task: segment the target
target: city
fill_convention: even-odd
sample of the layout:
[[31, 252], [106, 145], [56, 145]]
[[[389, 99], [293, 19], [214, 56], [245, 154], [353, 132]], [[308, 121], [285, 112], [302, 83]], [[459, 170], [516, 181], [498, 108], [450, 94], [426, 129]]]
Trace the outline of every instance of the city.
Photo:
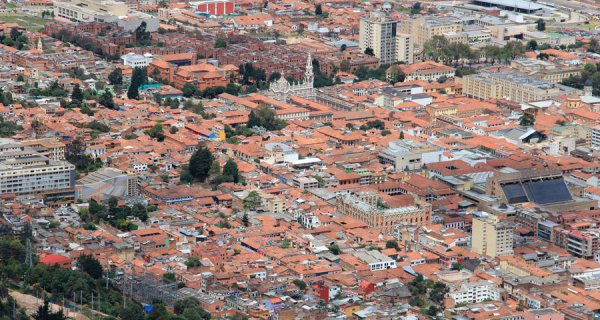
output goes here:
[[311, 0], [5, 0], [0, 5], [0, 319], [116, 319], [149, 320], [256, 319], [319, 319], [591, 320], [600, 319], [600, 4], [597, 0], [331, 1]]

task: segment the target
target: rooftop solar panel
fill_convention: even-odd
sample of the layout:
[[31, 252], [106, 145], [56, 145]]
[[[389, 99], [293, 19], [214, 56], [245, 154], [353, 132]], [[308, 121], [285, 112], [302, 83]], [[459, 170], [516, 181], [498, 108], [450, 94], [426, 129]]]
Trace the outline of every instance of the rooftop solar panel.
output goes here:
[[528, 182], [524, 183], [525, 189], [531, 201], [540, 204], [549, 204], [561, 202], [572, 201], [572, 197], [563, 179], [546, 180], [542, 181]]
[[502, 188], [506, 198], [509, 203], [510, 204], [526, 202], [528, 201], [528, 198], [521, 184], [506, 184], [501, 186], [503, 187]]

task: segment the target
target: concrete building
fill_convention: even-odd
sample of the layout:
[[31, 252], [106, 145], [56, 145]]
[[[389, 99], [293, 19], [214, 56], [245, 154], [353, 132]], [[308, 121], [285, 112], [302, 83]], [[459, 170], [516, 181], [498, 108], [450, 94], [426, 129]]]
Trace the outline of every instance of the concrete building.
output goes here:
[[464, 282], [457, 288], [452, 288], [448, 295], [453, 298], [456, 304], [463, 304], [480, 303], [486, 301], [496, 301], [500, 300], [500, 293], [496, 285], [492, 282], [488, 280], [479, 280], [481, 281], [468, 282]]
[[473, 218], [472, 227], [472, 244], [471, 249], [475, 253], [493, 258], [500, 256], [513, 256], [513, 227], [507, 223], [500, 221], [496, 215], [491, 215], [487, 213], [482, 213], [481, 215]]
[[57, 0], [53, 2], [53, 8], [55, 16], [77, 22], [116, 22], [119, 26], [123, 27], [125, 31], [134, 31], [142, 22], [146, 22], [146, 27], [147, 31], [153, 32], [158, 30], [159, 22], [158, 18], [142, 12], [130, 10], [129, 6], [124, 2], [120, 2], [112, 0]]
[[567, 78], [581, 75], [581, 69], [577, 66], [571, 66], [561, 65], [548, 61], [536, 59], [517, 59], [512, 61], [511, 62], [511, 68], [527, 74], [533, 77], [552, 83], [558, 83]]
[[566, 315], [554, 309], [548, 308], [544, 309], [538, 309], [528, 310], [525, 312], [523, 320], [564, 320]]
[[428, 204], [419, 204], [397, 208], [383, 209], [378, 206], [378, 197], [374, 192], [368, 191], [364, 191], [354, 194], [348, 194], [342, 195], [337, 198], [337, 207], [339, 212], [357, 219], [378, 230], [383, 233], [388, 234], [392, 232], [397, 224], [402, 224], [422, 226], [429, 224], [431, 216], [431, 206]]
[[319, 184], [318, 180], [314, 178], [310, 177], [300, 176], [298, 176], [293, 178], [293, 184], [294, 186], [303, 190], [306, 189], [318, 188]]
[[390, 142], [388, 147], [381, 150], [378, 156], [380, 163], [393, 165], [397, 171], [410, 170], [416, 170], [421, 168], [424, 164], [441, 161], [442, 152], [440, 148], [434, 145], [427, 144], [405, 139]]
[[394, 259], [376, 250], [371, 250], [361, 249], [363, 250], [358, 250], [353, 253], [354, 256], [363, 261], [369, 265], [371, 271], [383, 270], [388, 269], [394, 269], [397, 267], [396, 262]]
[[67, 197], [72, 196], [75, 179], [75, 166], [65, 161], [53, 160], [39, 153], [31, 147], [25, 146], [21, 144], [13, 142], [6, 142], [0, 145], [0, 194], [13, 194], [22, 195], [43, 194], [48, 196]]
[[381, 64], [391, 64], [400, 61], [404, 62], [408, 64], [412, 64], [414, 60], [413, 55], [414, 48], [412, 35], [398, 32], [398, 22], [389, 20], [385, 14], [380, 12], [372, 12], [369, 16], [361, 19], [360, 23], [359, 46], [363, 52], [369, 48], [373, 50], [375, 57], [379, 58]]
[[560, 95], [566, 95], [579, 92], [579, 90], [557, 84], [534, 78], [528, 75], [512, 71], [505, 72], [487, 72], [470, 75], [463, 77], [463, 93], [469, 97], [483, 100], [491, 98], [498, 99], [507, 99], [516, 102], [528, 102], [533, 101], [548, 100]]
[[39, 153], [55, 161], [65, 161], [65, 144], [54, 138], [43, 138], [45, 139], [40, 139], [26, 140], [21, 142], [21, 146], [30, 147]]
[[434, 36], [437, 35], [446, 37], [451, 42], [460, 42], [465, 43], [469, 40], [466, 34], [462, 34], [463, 26], [462, 22], [460, 19], [453, 17], [421, 17], [423, 18], [411, 19], [402, 22], [399, 26], [400, 32], [412, 35], [414, 44], [422, 48], [424, 44]]
[[96, 197], [105, 200], [113, 196], [120, 198], [137, 196], [139, 193], [137, 181], [137, 176], [133, 174], [129, 174], [113, 168], [103, 168], [103, 169], [96, 171], [77, 181], [75, 188], [77, 199], [89, 200], [92, 197]]
[[153, 55], [149, 53], [143, 54], [144, 55], [132, 53], [131, 52], [120, 57], [123, 61], [123, 65], [128, 66], [132, 68], [139, 67], [147, 67], [153, 60]]
[[129, 9], [125, 2], [118, 2], [111, 0], [98, 1], [84, 0], [60, 0], [53, 2], [54, 8], [54, 14], [59, 17], [79, 22], [103, 22], [105, 18], [114, 17], [127, 16]]

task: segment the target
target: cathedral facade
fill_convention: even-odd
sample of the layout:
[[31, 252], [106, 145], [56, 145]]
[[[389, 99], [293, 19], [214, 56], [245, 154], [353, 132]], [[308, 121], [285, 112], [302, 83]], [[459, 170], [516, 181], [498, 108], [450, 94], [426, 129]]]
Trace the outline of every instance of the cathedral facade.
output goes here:
[[299, 96], [305, 98], [311, 98], [315, 96], [314, 81], [314, 76], [312, 60], [312, 55], [309, 53], [307, 57], [306, 68], [305, 74], [303, 79], [298, 81], [293, 81], [291, 82], [286, 79], [282, 73], [281, 77], [278, 80], [271, 82], [269, 88], [265, 93], [268, 96], [281, 101], [287, 101], [290, 96]]

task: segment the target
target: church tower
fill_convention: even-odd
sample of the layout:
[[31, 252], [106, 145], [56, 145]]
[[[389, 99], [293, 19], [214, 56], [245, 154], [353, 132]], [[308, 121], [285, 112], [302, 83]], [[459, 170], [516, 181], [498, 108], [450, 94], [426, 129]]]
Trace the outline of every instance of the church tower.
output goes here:
[[314, 73], [313, 69], [312, 56], [310, 52], [309, 52], [307, 57], [306, 70], [305, 69], [304, 83], [310, 85], [310, 88], [313, 88], [314, 80]]
[[41, 52], [43, 52], [43, 46], [42, 37], [40, 37], [42, 36], [38, 37], [37, 46], [36, 44], [36, 49], [37, 49]]

